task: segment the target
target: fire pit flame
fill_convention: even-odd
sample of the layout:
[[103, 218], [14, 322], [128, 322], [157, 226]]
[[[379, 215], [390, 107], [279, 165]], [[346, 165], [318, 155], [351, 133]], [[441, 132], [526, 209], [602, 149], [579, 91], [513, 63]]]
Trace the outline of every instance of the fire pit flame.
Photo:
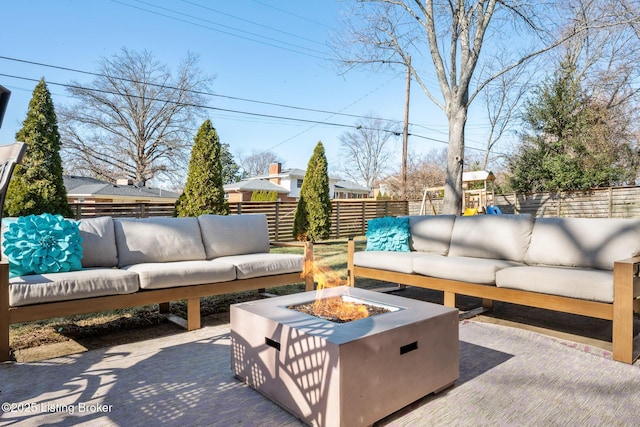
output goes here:
[[346, 322], [365, 318], [369, 316], [369, 311], [366, 305], [350, 301], [346, 301], [340, 296], [334, 296], [323, 299], [323, 290], [346, 285], [346, 280], [341, 277], [334, 271], [311, 262], [306, 262], [303, 273], [303, 277], [311, 273], [317, 283], [316, 298], [313, 304], [312, 311], [313, 315], [323, 318], [336, 319], [342, 322]]

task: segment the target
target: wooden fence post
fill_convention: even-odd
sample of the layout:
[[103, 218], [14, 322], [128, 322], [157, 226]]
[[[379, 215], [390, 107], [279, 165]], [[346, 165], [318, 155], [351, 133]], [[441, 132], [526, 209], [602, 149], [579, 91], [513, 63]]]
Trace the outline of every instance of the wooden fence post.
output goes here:
[[561, 191], [557, 193], [558, 197], [557, 215], [557, 217], [561, 217], [561, 201], [562, 193]]
[[277, 200], [276, 202], [275, 209], [275, 222], [274, 224], [275, 228], [274, 232], [275, 236], [275, 241], [279, 241], [279, 237], [280, 219], [280, 204]]
[[613, 188], [610, 186], [608, 189], [608, 194], [609, 198], [608, 203], [609, 201], [608, 210], [608, 217], [611, 218], [613, 217]]
[[340, 201], [336, 201], [336, 224], [335, 228], [336, 232], [336, 238], [340, 238]]

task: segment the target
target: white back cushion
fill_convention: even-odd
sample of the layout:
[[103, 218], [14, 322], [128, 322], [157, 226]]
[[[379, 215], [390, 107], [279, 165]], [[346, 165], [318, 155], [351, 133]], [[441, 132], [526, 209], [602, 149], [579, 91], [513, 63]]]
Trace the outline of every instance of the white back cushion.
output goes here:
[[455, 215], [426, 215], [422, 216], [409, 216], [410, 240], [410, 248], [415, 251], [433, 253], [441, 255], [447, 255], [449, 248], [455, 217]]
[[116, 242], [118, 250], [119, 267], [135, 264], [151, 262], [165, 262], [191, 260], [204, 260], [206, 256], [200, 232], [199, 224], [197, 218], [186, 217], [182, 218], [160, 218], [128, 219], [114, 219]]
[[112, 218], [108, 216], [83, 219], [79, 221], [79, 229], [82, 240], [83, 255], [81, 261], [83, 268], [100, 267], [115, 267], [118, 263], [117, 249], [115, 237], [114, 223]]
[[216, 215], [201, 215], [198, 219], [202, 233], [202, 238], [206, 252], [207, 260], [223, 256], [270, 252], [270, 248], [267, 218], [265, 214], [243, 214], [226, 216]]
[[530, 241], [533, 224], [533, 219], [529, 214], [519, 215], [481, 215], [456, 217], [453, 228], [451, 243], [448, 256], [461, 256], [509, 260], [513, 261], [522, 262]]
[[537, 218], [534, 225], [530, 246], [524, 259], [527, 264], [544, 265], [552, 265], [612, 270], [614, 262], [640, 254], [640, 220], [636, 219], [602, 218]]

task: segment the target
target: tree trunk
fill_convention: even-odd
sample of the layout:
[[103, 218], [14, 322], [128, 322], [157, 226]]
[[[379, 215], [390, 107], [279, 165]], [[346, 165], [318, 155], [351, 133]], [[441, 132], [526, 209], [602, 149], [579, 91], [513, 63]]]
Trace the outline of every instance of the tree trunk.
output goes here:
[[447, 167], [443, 205], [443, 214], [451, 214], [460, 215], [462, 211], [462, 176], [464, 161], [464, 133], [467, 116], [467, 105], [452, 102], [449, 106], [448, 110], [449, 132], [449, 145], [447, 159]]

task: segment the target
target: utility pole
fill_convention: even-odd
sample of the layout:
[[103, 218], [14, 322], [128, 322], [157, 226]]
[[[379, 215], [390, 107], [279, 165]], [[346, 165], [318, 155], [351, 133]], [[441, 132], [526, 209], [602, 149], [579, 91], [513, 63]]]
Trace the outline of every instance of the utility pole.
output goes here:
[[401, 188], [402, 200], [407, 200], [407, 160], [408, 138], [409, 110], [410, 93], [411, 71], [411, 56], [408, 56], [406, 65], [407, 65], [406, 95], [403, 136], [402, 164], [401, 173]]

